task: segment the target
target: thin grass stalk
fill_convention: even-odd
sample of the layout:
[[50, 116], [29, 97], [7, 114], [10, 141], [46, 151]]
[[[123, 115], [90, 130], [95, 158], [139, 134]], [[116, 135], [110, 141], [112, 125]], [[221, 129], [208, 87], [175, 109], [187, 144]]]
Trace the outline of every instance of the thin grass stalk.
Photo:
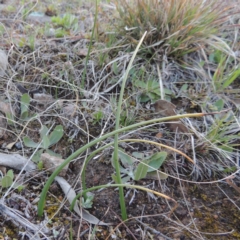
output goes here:
[[174, 202], [175, 204], [175, 205], [172, 209], [170, 213], [170, 215], [176, 209], [178, 204], [177, 203], [174, 199], [164, 194], [158, 192], [151, 189], [146, 188], [141, 186], [136, 185], [124, 184], [108, 184], [106, 185], [102, 185], [96, 186], [89, 188], [82, 192], [76, 195], [76, 196], [73, 200], [70, 207], [70, 210], [73, 211], [76, 200], [80, 197], [85, 193], [99, 189], [103, 188], [112, 187], [124, 187], [137, 189], [148, 192], [152, 193], [160, 197], [162, 197], [166, 199], [166, 200], [170, 200]]
[[48, 179], [40, 195], [40, 199], [38, 205], [38, 215], [41, 216], [43, 215], [43, 211], [45, 204], [47, 193], [55, 177], [60, 173], [62, 169], [74, 159], [78, 157], [78, 156], [89, 148], [102, 141], [108, 138], [113, 136], [118, 133], [122, 133], [132, 129], [151, 124], [156, 123], [165, 122], [183, 118], [200, 117], [207, 116], [205, 115], [210, 115], [223, 112], [222, 110], [221, 112], [207, 113], [197, 113], [189, 114], [177, 115], [166, 117], [148, 120], [149, 121], [144, 121], [127, 126], [120, 129], [117, 129], [111, 132], [106, 134], [99, 138], [93, 140], [87, 144], [77, 150], [73, 153], [66, 159], [64, 161], [61, 165], [59, 165]]
[[[120, 120], [121, 108], [123, 100], [123, 96], [127, 79], [129, 74], [130, 69], [131, 70], [133, 62], [140, 47], [145, 37], [147, 32], [145, 32], [138, 44], [135, 51], [134, 52], [126, 71], [125, 75], [122, 82], [120, 94], [118, 104], [116, 117], [116, 121], [115, 130], [118, 130], [120, 126]], [[120, 170], [120, 165], [118, 159], [118, 133], [116, 133], [114, 139], [114, 151], [113, 160], [116, 173], [116, 182], [117, 184], [121, 184], [122, 182]], [[121, 211], [122, 219], [125, 220], [127, 219], [127, 215], [124, 197], [124, 194], [123, 187], [119, 186], [119, 196]]]
[[87, 64], [89, 59], [90, 53], [92, 46], [94, 36], [97, 23], [98, 7], [98, 2], [97, 0], [95, 1], [96, 3], [96, 9], [94, 19], [94, 23], [91, 36], [89, 45], [87, 55], [85, 60], [85, 64], [83, 72], [82, 79], [80, 85], [81, 89], [84, 89], [85, 82], [87, 70]]
[[[89, 162], [97, 153], [102, 151], [108, 147], [114, 145], [114, 142], [107, 144], [91, 153], [83, 163], [82, 169], [81, 172], [81, 177], [83, 193], [83, 196], [86, 201], [87, 197], [87, 193], [85, 192], [84, 191], [87, 189], [86, 184], [86, 168]], [[181, 155], [187, 159], [192, 163], [194, 164], [194, 161], [184, 153], [176, 149], [171, 147], [164, 144], [158, 143], [153, 141], [138, 139], [126, 139], [122, 140], [119, 140], [119, 142], [142, 142], [151, 144], [166, 148]]]
[[[86, 184], [86, 168], [89, 162], [98, 152], [102, 151], [106, 148], [109, 147], [115, 143], [113, 142], [114, 143], [110, 143], [100, 148], [99, 148], [90, 154], [87, 158], [83, 163], [82, 169], [80, 174], [82, 183], [82, 187], [83, 191], [87, 189]], [[85, 193], [83, 193], [83, 196], [86, 201], [87, 198], [87, 194]]]

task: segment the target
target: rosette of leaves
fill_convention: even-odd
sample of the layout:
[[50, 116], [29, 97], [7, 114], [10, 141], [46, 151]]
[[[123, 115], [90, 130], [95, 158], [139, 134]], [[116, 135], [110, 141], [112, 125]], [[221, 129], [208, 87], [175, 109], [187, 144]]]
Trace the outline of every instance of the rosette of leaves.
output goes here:
[[38, 143], [34, 142], [33, 140], [26, 136], [23, 139], [23, 141], [26, 147], [35, 148], [35, 149], [39, 149], [34, 155], [32, 159], [33, 161], [38, 162], [40, 161], [40, 157], [43, 152], [47, 152], [49, 154], [53, 156], [61, 157], [61, 155], [57, 154], [48, 148], [59, 142], [63, 135], [63, 128], [61, 125], [57, 125], [51, 133], [49, 134], [50, 131], [49, 130], [45, 125], [43, 125], [40, 131], [40, 135], [41, 141]]
[[[153, 176], [162, 165], [166, 159], [167, 157], [167, 152], [164, 151], [155, 153], [151, 156], [145, 157], [143, 153], [135, 152], [133, 152], [131, 156], [125, 152], [124, 151], [123, 149], [119, 149], [118, 155], [121, 162], [120, 171], [123, 175], [127, 175], [122, 180], [124, 181], [122, 182], [127, 182], [131, 179], [132, 179], [136, 181], [143, 179], [150, 175]], [[160, 176], [160, 178], [165, 178], [168, 176], [164, 174], [165, 175]], [[113, 174], [113, 180], [115, 180], [115, 176]], [[112, 160], [112, 164], [114, 167], [114, 164]]]

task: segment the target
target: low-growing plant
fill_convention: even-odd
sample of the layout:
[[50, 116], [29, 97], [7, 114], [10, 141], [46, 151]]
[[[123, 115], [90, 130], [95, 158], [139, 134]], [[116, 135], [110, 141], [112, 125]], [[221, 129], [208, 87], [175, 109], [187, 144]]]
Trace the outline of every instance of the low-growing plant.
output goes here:
[[94, 113], [93, 112], [93, 117], [94, 121], [93, 122], [94, 124], [99, 123], [100, 123], [104, 116], [103, 112], [102, 111], [98, 111]]
[[93, 201], [94, 197], [94, 195], [90, 193], [88, 193], [87, 195], [86, 193], [86, 198], [82, 197], [81, 200], [81, 206], [84, 208], [92, 208]]
[[55, 153], [49, 149], [52, 145], [54, 145], [59, 142], [63, 135], [63, 128], [61, 125], [57, 125], [51, 133], [49, 135], [49, 129], [44, 125], [43, 125], [40, 131], [40, 137], [41, 141], [38, 143], [34, 142], [33, 140], [26, 136], [23, 139], [23, 141], [26, 147], [34, 148], [36, 149], [40, 149], [34, 155], [32, 159], [33, 161], [38, 162], [40, 161], [40, 157], [43, 152], [46, 152], [51, 155], [61, 157], [61, 155]]
[[225, 91], [240, 75], [240, 65], [238, 64], [231, 64], [231, 63], [233, 60], [231, 56], [228, 56], [225, 54], [217, 52], [217, 53], [218, 54], [214, 55], [213, 60], [218, 63], [218, 64], [213, 76], [212, 75], [212, 80], [214, 87], [215, 92], [220, 93]]
[[62, 16], [53, 16], [51, 19], [52, 23], [56, 25], [57, 27], [61, 27], [66, 30], [72, 30], [74, 32], [78, 30], [78, 18], [73, 15], [69, 13], [66, 13]]
[[[147, 101], [155, 102], [161, 98], [161, 94], [159, 82], [153, 79], [148, 79], [147, 81], [139, 80], [137, 80], [133, 81], [133, 85], [140, 90], [141, 94], [140, 95], [140, 102], [149, 102]], [[164, 96], [165, 100], [171, 100], [171, 96], [174, 94], [168, 89], [164, 88], [163, 90], [164, 92]]]
[[[213, 121], [213, 122], [207, 131], [206, 137], [211, 144], [216, 146], [220, 149], [224, 150], [225, 151], [232, 152], [235, 147], [239, 145], [237, 142], [240, 138], [240, 136], [237, 129], [238, 129], [238, 124], [232, 111], [229, 111], [227, 114], [214, 116]], [[212, 106], [212, 111], [221, 111], [224, 107], [224, 100], [222, 99], [218, 99]]]
[[13, 187], [13, 188], [18, 190], [20, 193], [24, 188], [25, 186], [20, 184], [16, 182], [17, 183], [13, 183], [14, 178], [14, 174], [13, 170], [9, 169], [11, 170], [8, 170], [5, 176], [0, 176], [0, 185], [2, 188], [6, 188]]
[[[27, 94], [29, 93], [26, 93], [22, 95], [20, 101], [20, 113], [19, 120], [22, 121], [30, 121], [30, 120], [35, 118], [37, 114], [34, 114], [30, 115], [29, 112], [30, 100], [31, 100], [29, 95]], [[14, 125], [15, 121], [14, 119], [14, 115], [11, 112], [7, 112], [6, 115], [8, 122], [9, 125]]]
[[117, 34], [120, 36], [124, 36], [124, 40], [132, 45], [137, 45], [138, 41], [144, 32], [147, 31], [147, 35], [143, 42], [142, 52], [146, 56], [153, 57], [158, 59], [163, 57], [165, 55], [174, 57], [174, 59], [182, 59], [183, 55], [196, 51], [204, 46], [211, 46], [216, 47], [221, 41], [215, 36], [219, 31], [219, 29], [223, 23], [227, 18], [225, 14], [230, 7], [223, 7], [219, 1], [213, 0], [208, 1], [202, 0], [190, 0], [186, 1], [174, 0], [151, 0], [115, 1], [115, 2], [119, 16], [117, 19], [116, 24]]
[[26, 46], [30, 48], [31, 51], [34, 51], [35, 47], [36, 36], [32, 34], [31, 33], [28, 37], [24, 37], [20, 38], [20, 40], [18, 42], [18, 46], [22, 48], [26, 47]]
[[[146, 177], [148, 172], [149, 173], [155, 171], [159, 169], [166, 159], [167, 155], [167, 153], [163, 151], [162, 152], [158, 152], [150, 156], [146, 157], [141, 153], [135, 152], [132, 153], [132, 156], [129, 156], [123, 149], [119, 149], [118, 155], [121, 162], [120, 168], [120, 172], [127, 175], [128, 176], [124, 178], [124, 183], [129, 181], [130, 179], [138, 181]], [[116, 176], [112, 176], [114, 180], [116, 180]], [[115, 167], [113, 161], [112, 162], [113, 167]]]
[[21, 106], [20, 107], [21, 111], [20, 116], [20, 120], [24, 121], [28, 121], [36, 116], [36, 114], [30, 115], [29, 114], [29, 110], [30, 100], [31, 100], [29, 95], [26, 93], [22, 95], [21, 98], [20, 102]]
[[[129, 126], [121, 128], [119, 124], [120, 120], [121, 108], [123, 97], [126, 81], [128, 77], [129, 72], [132, 67], [133, 61], [139, 49], [146, 34], [145, 33], [134, 52], [130, 62], [126, 71], [122, 82], [121, 91], [119, 97], [117, 112], [116, 117], [116, 122], [115, 131], [113, 131], [93, 140], [76, 151], [70, 156], [58, 167], [56, 169], [49, 178], [44, 187], [41, 194], [38, 206], [38, 215], [41, 216], [43, 215], [43, 210], [45, 203], [46, 196], [49, 188], [54, 179], [59, 173], [66, 165], [80, 154], [84, 152], [91, 147], [95, 145], [112, 136], [115, 136], [113, 144], [114, 144], [113, 163], [116, 172], [115, 177], [116, 184], [97, 186], [88, 189], [84, 188], [84, 189], [80, 194], [79, 193], [71, 205], [74, 206], [76, 198], [81, 196], [89, 192], [100, 188], [113, 187], [119, 187], [119, 198], [122, 215], [122, 219], [125, 220], [127, 219], [127, 214], [125, 205], [123, 187], [140, 189], [141, 190], [153, 193], [170, 200], [172, 200], [176, 203], [172, 198], [158, 192], [140, 186], [127, 184], [122, 184], [121, 174], [118, 153], [119, 153], [118, 146], [119, 142], [119, 138], [118, 134], [137, 128], [141, 126], [145, 126], [150, 124], [169, 121], [186, 117], [201, 117], [207, 114], [201, 113], [187, 114], [154, 119], [133, 124]], [[95, 155], [98, 151], [103, 150], [106, 146], [98, 149], [87, 158], [84, 162], [85, 166], [80, 174], [86, 175], [83, 171], [86, 169], [86, 164], [91, 159], [89, 158]], [[139, 178], [144, 175], [139, 174], [139, 176], [136, 175], [135, 178]], [[175, 206], [172, 210], [176, 209], [176, 204]], [[147, 168], [143, 168], [145, 172]], [[111, 143], [107, 146], [112, 145]], [[147, 169], [148, 172], [149, 165]]]
[[2, 187], [3, 188], [7, 188], [11, 186], [13, 182], [14, 176], [13, 170], [8, 170], [8, 171], [5, 176], [4, 175], [1, 179], [0, 177], [0, 183]]

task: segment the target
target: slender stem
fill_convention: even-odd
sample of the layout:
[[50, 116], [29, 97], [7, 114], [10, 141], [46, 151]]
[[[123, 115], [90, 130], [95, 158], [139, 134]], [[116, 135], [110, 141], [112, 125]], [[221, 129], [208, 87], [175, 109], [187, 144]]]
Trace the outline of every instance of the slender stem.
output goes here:
[[189, 114], [177, 115], [166, 117], [156, 119], [152, 119], [147, 121], [144, 121], [119, 129], [116, 130], [106, 134], [99, 138], [93, 140], [79, 149], [77, 150], [66, 159], [64, 161], [61, 165], [59, 165], [49, 178], [44, 186], [44, 187], [41, 193], [40, 198], [38, 205], [38, 215], [41, 216], [43, 215], [43, 208], [44, 210], [46, 196], [51, 184], [54, 180], [54, 179], [61, 171], [64, 167], [74, 159], [78, 157], [78, 156], [89, 148], [102, 141], [108, 138], [113, 136], [117, 133], [121, 133], [138, 127], [155, 123], [160, 122], [172, 121], [172, 120], [191, 117], [201, 117], [209, 114], [201, 113], [192, 113], [194, 114]]
[[96, 9], [94, 19], [94, 23], [91, 36], [87, 54], [85, 61], [85, 66], [83, 72], [81, 83], [81, 88], [83, 89], [84, 87], [86, 75], [87, 69], [88, 60], [90, 55], [90, 53], [92, 46], [94, 35], [96, 27], [97, 22], [98, 8], [98, 4], [97, 0], [96, 1]]
[[[101, 185], [92, 187], [87, 189], [76, 195], [76, 196], [73, 200], [70, 207], [71, 212], [74, 208], [74, 207], [76, 200], [84, 194], [88, 192], [103, 188], [112, 187], [120, 187], [133, 188], [141, 190], [152, 193], [160, 197], [162, 197], [168, 200], [172, 200], [173, 201], [177, 204], [177, 202], [172, 198], [166, 195], [156, 191], [140, 186], [136, 185], [124, 184], [109, 184], [105, 185]], [[174, 208], [175, 210], [175, 207]]]
[[[87, 189], [86, 184], [86, 169], [87, 165], [92, 158], [99, 152], [110, 146], [114, 144], [115, 143], [110, 143], [106, 145], [100, 148], [99, 148], [90, 154], [88, 157], [83, 163], [82, 169], [80, 175], [81, 175], [82, 185], [83, 191]], [[86, 200], [87, 198], [87, 194], [85, 193], [83, 193], [84, 199]]]
[[[116, 117], [116, 121], [115, 130], [118, 130], [119, 128], [121, 109], [126, 82], [129, 74], [130, 69], [131, 70], [133, 62], [139, 49], [146, 34], [146, 31], [143, 36], [139, 42], [136, 48], [130, 61], [126, 71], [121, 85], [121, 89], [118, 102], [117, 112]], [[120, 170], [120, 165], [118, 159], [118, 133], [116, 133], [114, 139], [114, 153], [113, 160], [116, 173], [116, 182], [117, 184], [121, 184], [122, 182]], [[119, 197], [120, 205], [121, 209], [122, 219], [125, 220], [127, 219], [127, 215], [124, 197], [124, 194], [123, 187], [119, 186]]]

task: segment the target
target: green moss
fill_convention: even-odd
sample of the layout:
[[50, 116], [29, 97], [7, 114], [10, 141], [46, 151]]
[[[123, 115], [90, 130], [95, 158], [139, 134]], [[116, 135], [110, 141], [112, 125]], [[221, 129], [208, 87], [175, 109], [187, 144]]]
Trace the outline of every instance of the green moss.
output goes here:
[[203, 194], [200, 194], [201, 198], [205, 201], [207, 201], [207, 195]]
[[240, 239], [240, 232], [234, 232], [231, 234], [234, 238], [239, 239]]

